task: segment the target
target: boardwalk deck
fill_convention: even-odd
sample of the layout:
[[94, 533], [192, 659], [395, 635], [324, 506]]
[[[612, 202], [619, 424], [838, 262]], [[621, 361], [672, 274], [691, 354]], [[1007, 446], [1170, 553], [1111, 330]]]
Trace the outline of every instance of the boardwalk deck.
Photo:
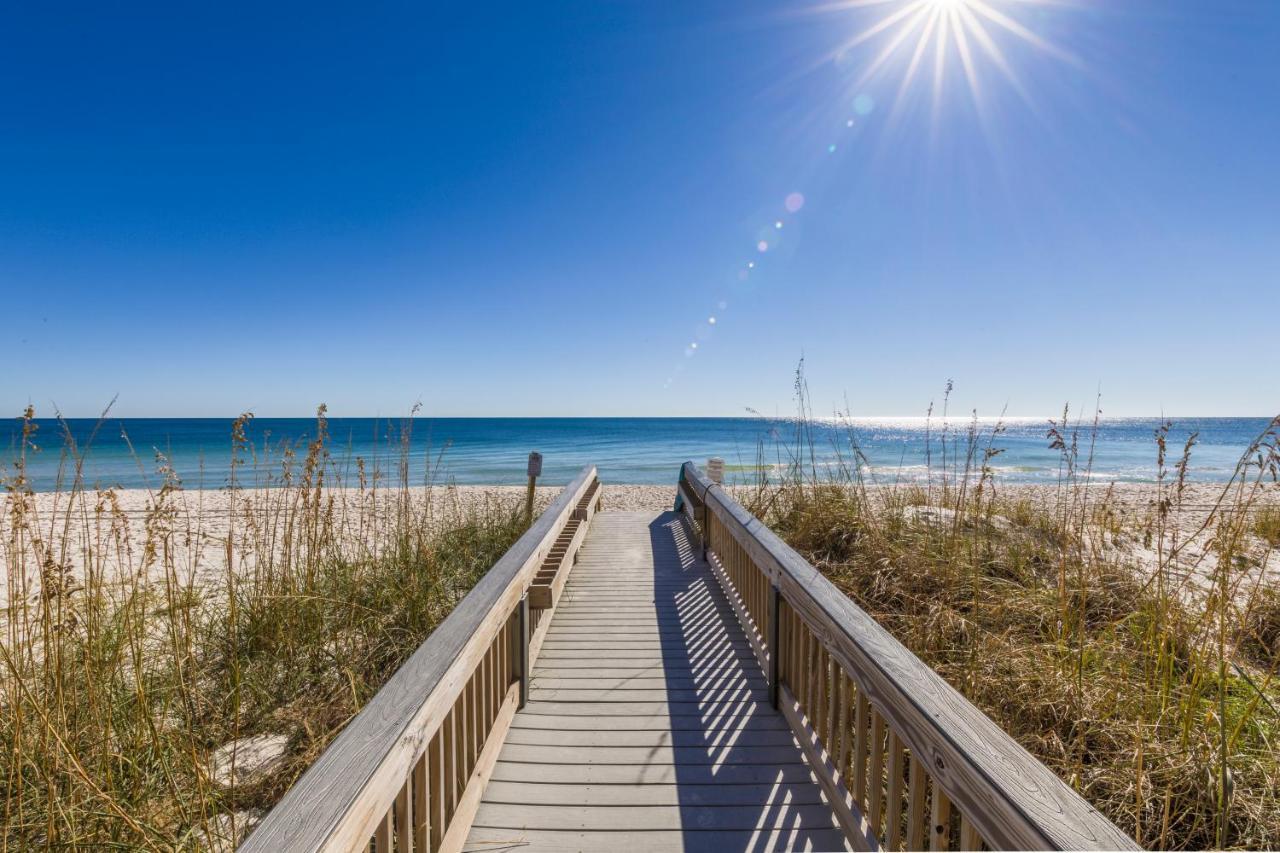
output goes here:
[[846, 849], [846, 844], [784, 718], [769, 705], [765, 678], [718, 582], [696, 552], [676, 514], [604, 512], [595, 517], [556, 610], [532, 674], [528, 705], [516, 715], [473, 823], [465, 850], [699, 850]]

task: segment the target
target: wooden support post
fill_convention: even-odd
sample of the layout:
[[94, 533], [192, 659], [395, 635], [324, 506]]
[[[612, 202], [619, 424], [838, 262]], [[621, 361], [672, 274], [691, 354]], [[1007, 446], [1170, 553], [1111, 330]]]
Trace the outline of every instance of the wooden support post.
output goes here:
[[526, 497], [526, 523], [532, 522], [536, 480], [542, 471], [542, 455], [535, 451], [530, 453], [527, 466], [528, 482]]
[[779, 683], [781, 594], [777, 584], [770, 584], [769, 593], [768, 637], [767, 642], [769, 657], [769, 665], [768, 682], [770, 702], [773, 708], [779, 709]]
[[705, 562], [707, 558], [708, 546], [708, 541], [710, 537], [710, 530], [709, 526], [710, 514], [709, 506], [705, 502], [705, 494], [702, 509], [700, 525], [701, 527], [701, 558]]
[[527, 592], [521, 597], [519, 609], [518, 630], [519, 650], [517, 658], [517, 662], [519, 673], [519, 697], [518, 708], [523, 710], [528, 700], [530, 667], [529, 656], [529, 601]]

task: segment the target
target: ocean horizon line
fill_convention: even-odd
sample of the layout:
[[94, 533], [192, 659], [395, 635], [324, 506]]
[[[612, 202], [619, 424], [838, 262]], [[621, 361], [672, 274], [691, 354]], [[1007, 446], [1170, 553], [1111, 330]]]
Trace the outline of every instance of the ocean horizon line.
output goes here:
[[[978, 415], [968, 412], [925, 415], [830, 415], [808, 414], [802, 418], [796, 414], [666, 415], [439, 415], [432, 414], [374, 415], [325, 414], [327, 421], [359, 420], [364, 421], [462, 421], [466, 420], [515, 421], [555, 420], [560, 421], [669, 421], [676, 420], [695, 421], [718, 420], [757, 421], [818, 421], [826, 423], [856, 422], [920, 422], [945, 420], [987, 423], [1017, 423], [1059, 421], [1063, 413], [1028, 415]], [[87, 422], [136, 421], [200, 421], [211, 422], [234, 421], [248, 413], [256, 420], [316, 421], [318, 414], [292, 415], [262, 414], [249, 410], [231, 415], [37, 415], [33, 420], [38, 423], [65, 421]], [[1262, 414], [1184, 414], [1104, 414], [1096, 416], [1099, 421], [1263, 420], [1280, 417], [1280, 413]], [[1093, 422], [1094, 416], [1067, 414], [1071, 424]], [[23, 415], [10, 415], [5, 420], [21, 422]]]

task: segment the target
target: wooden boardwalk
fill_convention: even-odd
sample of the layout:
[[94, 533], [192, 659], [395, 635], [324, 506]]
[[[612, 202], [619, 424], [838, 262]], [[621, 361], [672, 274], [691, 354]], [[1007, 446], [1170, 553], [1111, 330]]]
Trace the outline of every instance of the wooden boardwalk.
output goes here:
[[241, 846], [242, 852], [369, 850], [379, 853], [552, 850], [597, 850], [632, 853], [654, 850], [762, 851], [777, 849], [942, 850], [1136, 850], [1135, 842], [983, 714], [692, 462], [682, 464], [676, 483], [676, 513], [603, 513], [596, 467], [585, 466], [304, 773]]
[[678, 514], [603, 512], [595, 516], [552, 620], [531, 676], [529, 704], [514, 717], [466, 842], [465, 850], [699, 850], [848, 849], [786, 720], [769, 705], [766, 679], [718, 582], [697, 553]]

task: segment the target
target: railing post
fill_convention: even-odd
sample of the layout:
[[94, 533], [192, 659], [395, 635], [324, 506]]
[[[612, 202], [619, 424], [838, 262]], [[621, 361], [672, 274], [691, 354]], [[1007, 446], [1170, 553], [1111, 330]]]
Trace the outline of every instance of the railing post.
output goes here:
[[701, 556], [704, 563], [707, 559], [708, 543], [710, 532], [709, 520], [710, 516], [709, 506], [706, 502], [704, 494], [703, 502], [701, 524]]
[[518, 633], [519, 648], [517, 658], [517, 663], [519, 670], [519, 701], [518, 708], [523, 709], [528, 701], [530, 665], [529, 660], [529, 603], [527, 590], [522, 596], [519, 604]]
[[773, 708], [777, 709], [779, 705], [780, 643], [780, 614], [781, 596], [779, 588], [776, 583], [771, 583], [769, 591], [769, 612], [768, 637], [767, 641], [769, 657], [768, 685], [770, 702]]

